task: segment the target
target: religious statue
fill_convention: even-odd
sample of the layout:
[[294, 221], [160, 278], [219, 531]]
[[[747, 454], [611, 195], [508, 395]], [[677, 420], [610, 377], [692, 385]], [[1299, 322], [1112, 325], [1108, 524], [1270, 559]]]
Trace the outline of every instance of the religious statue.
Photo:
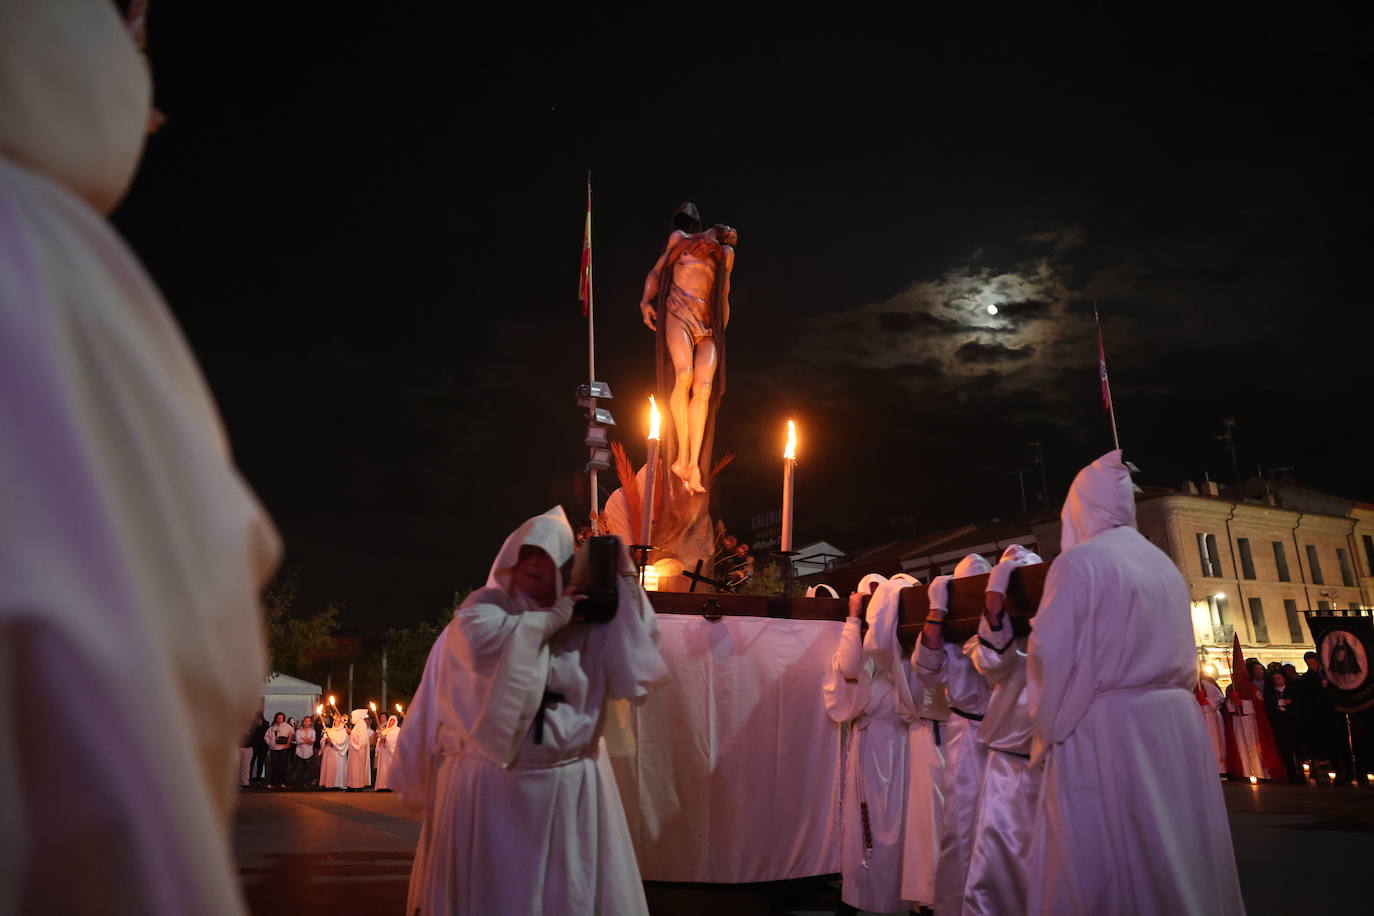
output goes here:
[[646, 278], [640, 307], [645, 325], [657, 333], [660, 394], [672, 383], [668, 398], [673, 448], [668, 453], [672, 471], [690, 493], [705, 494], [710, 471], [711, 445], [716, 409], [724, 392], [725, 332], [729, 319], [729, 292], [737, 235], [733, 228], [718, 224], [704, 231], [696, 207], [689, 202], [679, 206], [665, 249]]

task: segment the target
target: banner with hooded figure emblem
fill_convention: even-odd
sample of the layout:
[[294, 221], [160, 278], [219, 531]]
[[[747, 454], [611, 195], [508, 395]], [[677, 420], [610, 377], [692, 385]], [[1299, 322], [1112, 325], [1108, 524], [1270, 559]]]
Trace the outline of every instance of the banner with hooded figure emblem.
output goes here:
[[1325, 687], [1337, 710], [1342, 713], [1357, 713], [1374, 706], [1374, 673], [1371, 669], [1371, 662], [1374, 658], [1374, 617], [1369, 610], [1338, 612], [1307, 612], [1306, 617], [1325, 675]]

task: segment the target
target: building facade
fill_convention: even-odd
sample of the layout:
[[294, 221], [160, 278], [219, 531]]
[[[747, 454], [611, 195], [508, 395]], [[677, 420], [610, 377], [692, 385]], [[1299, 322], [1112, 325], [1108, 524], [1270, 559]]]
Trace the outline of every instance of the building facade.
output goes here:
[[[1258, 480], [1225, 495], [1215, 483], [1186, 484], [1182, 491], [1152, 490], [1138, 496], [1137, 528], [1173, 559], [1189, 588], [1195, 639], [1202, 662], [1212, 664], [1223, 679], [1229, 677], [1233, 636], [1239, 636], [1244, 656], [1294, 665], [1304, 671], [1303, 654], [1314, 647], [1304, 616], [1304, 611], [1357, 609], [1370, 606], [1374, 589], [1374, 507], [1287, 484]], [[1038, 526], [1039, 543], [1057, 545], [1059, 524], [1055, 519]]]
[[[1212, 665], [1223, 682], [1229, 681], [1233, 637], [1238, 636], [1245, 657], [1291, 664], [1304, 671], [1303, 653], [1314, 648], [1303, 612], [1310, 610], [1347, 610], [1374, 606], [1374, 504], [1359, 503], [1282, 482], [1258, 479], [1224, 493], [1215, 483], [1185, 484], [1182, 490], [1150, 489], [1137, 496], [1137, 525], [1142, 534], [1172, 558], [1189, 588], [1194, 635], [1201, 663]], [[923, 540], [883, 546], [803, 582], [828, 581], [843, 592], [867, 572], [907, 572], [926, 582], [935, 575], [949, 572], [966, 553], [980, 553], [994, 563], [1008, 543], [1024, 544], [1049, 560], [1059, 553], [1060, 521], [1056, 515], [968, 528]]]

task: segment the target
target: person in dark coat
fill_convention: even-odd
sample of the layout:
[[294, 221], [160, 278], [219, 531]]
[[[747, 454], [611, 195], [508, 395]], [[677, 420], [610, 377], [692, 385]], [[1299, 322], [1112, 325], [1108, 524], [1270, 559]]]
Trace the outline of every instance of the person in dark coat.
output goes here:
[[261, 710], [259, 710], [255, 721], [251, 727], [253, 753], [250, 766], [250, 783], [260, 784], [264, 781], [268, 749], [265, 743], [265, 737], [269, 724]]
[[1298, 738], [1301, 707], [1297, 691], [1289, 685], [1281, 669], [1275, 669], [1269, 673], [1269, 684], [1264, 696], [1264, 703], [1283, 764], [1288, 772], [1289, 782], [1305, 783], [1303, 772], [1298, 764]]

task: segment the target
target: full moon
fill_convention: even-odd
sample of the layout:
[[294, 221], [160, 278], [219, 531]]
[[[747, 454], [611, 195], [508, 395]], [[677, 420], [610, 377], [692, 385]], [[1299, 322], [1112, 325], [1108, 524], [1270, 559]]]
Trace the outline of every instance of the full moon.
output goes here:
[[998, 307], [994, 304], [989, 304], [986, 308], [988, 314], [994, 316], [998, 314]]

